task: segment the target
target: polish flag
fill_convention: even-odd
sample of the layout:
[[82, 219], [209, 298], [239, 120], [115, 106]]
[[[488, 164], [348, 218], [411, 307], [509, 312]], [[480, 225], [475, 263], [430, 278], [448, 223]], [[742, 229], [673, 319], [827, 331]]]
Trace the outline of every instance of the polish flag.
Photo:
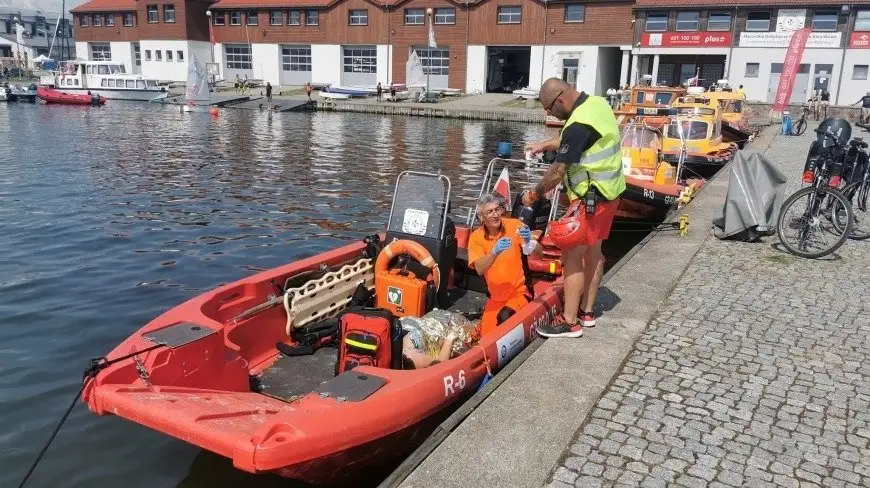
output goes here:
[[503, 196], [506, 203], [506, 210], [511, 211], [512, 201], [510, 198], [510, 187], [508, 170], [505, 165], [493, 189], [493, 193]]

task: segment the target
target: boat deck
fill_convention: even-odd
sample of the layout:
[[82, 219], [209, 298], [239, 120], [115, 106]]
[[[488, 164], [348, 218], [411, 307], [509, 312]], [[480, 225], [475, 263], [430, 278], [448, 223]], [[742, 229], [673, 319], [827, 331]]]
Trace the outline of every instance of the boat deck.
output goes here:
[[[337, 359], [337, 349], [333, 347], [324, 347], [307, 356], [286, 356], [281, 353], [275, 363], [253, 380], [252, 389], [268, 396], [281, 400], [291, 402], [314, 390], [323, 383], [333, 378]], [[455, 288], [448, 291], [449, 310], [461, 313], [473, 320], [479, 319], [486, 301], [486, 294], [459, 288]]]

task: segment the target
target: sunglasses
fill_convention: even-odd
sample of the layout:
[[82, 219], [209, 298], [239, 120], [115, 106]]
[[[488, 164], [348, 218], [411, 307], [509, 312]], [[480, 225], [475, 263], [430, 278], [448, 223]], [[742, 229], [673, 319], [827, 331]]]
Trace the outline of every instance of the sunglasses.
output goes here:
[[545, 106], [545, 111], [549, 112], [553, 107], [558, 99], [563, 93], [564, 89], [563, 91], [560, 91], [556, 97], [553, 100], [546, 108]]

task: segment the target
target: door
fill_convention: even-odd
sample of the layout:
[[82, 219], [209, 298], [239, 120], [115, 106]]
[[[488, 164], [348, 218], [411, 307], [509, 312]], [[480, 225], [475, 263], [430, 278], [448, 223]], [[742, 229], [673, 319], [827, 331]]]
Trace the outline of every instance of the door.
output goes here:
[[311, 45], [300, 45], [296, 46], [288, 45], [281, 45], [281, 65], [282, 67], [280, 81], [281, 85], [301, 86], [312, 81], [311, 76]]
[[[789, 102], [791, 104], [802, 104], [809, 98], [809, 94], [807, 93], [810, 74], [810, 64], [801, 64], [795, 77]], [[773, 63], [771, 66], [771, 74], [769, 79], [769, 83], [767, 101], [772, 104], [775, 100], [782, 71], [783, 63]]]
[[830, 92], [829, 86], [834, 64], [815, 64], [813, 88], [815, 93], [820, 93], [823, 91]]
[[347, 86], [359, 85], [360, 86], [374, 86], [377, 82], [377, 51], [376, 46], [371, 45], [365, 46], [344, 46], [342, 63], [343, 67], [342, 80], [342, 85]]
[[428, 81], [430, 90], [449, 88], [449, 63], [450, 57], [449, 48], [430, 48], [426, 46], [422, 46], [413, 48], [420, 60], [425, 77], [424, 82]]
[[576, 86], [576, 81], [579, 68], [579, 59], [563, 59], [562, 64], [562, 79], [573, 87]]

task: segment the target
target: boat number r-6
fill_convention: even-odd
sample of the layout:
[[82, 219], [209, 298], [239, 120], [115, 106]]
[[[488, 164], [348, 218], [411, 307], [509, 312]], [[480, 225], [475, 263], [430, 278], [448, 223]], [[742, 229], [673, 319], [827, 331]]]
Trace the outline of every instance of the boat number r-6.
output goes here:
[[445, 397], [455, 393], [457, 390], [462, 391], [466, 385], [466, 379], [464, 370], [460, 370], [455, 378], [453, 375], [448, 375], [443, 378], [444, 387], [444, 391]]

